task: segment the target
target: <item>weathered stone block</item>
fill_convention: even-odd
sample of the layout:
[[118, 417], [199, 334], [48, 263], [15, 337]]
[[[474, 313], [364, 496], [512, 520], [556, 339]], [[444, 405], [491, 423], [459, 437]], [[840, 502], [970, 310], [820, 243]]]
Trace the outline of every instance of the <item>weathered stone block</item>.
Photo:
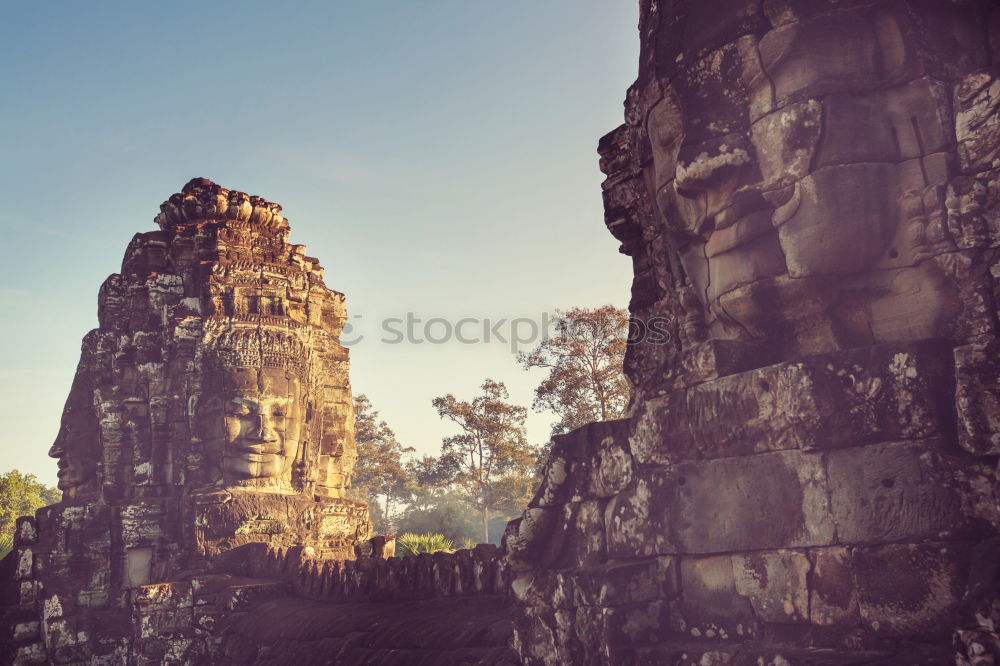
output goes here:
[[762, 622], [777, 623], [803, 623], [809, 620], [809, 588], [807, 578], [810, 571], [810, 563], [805, 553], [797, 551], [759, 551], [752, 553], [736, 554], [732, 556], [733, 576], [737, 593], [749, 599], [757, 618]]
[[620, 558], [624, 559], [653, 556], [675, 552], [676, 548], [672, 542], [671, 536], [674, 531], [671, 521], [678, 494], [677, 476], [673, 469], [661, 469], [641, 470], [630, 487], [612, 499], [607, 506], [605, 521], [607, 533], [608, 558]]
[[533, 507], [549, 507], [565, 503], [569, 495], [569, 486], [567, 482], [570, 469], [570, 462], [559, 446], [553, 441], [551, 451], [543, 469], [541, 482], [537, 491], [530, 504]]
[[686, 462], [669, 469], [653, 469], [638, 473], [636, 483], [609, 503], [607, 512], [608, 550], [610, 557], [640, 557], [659, 554], [727, 552], [831, 544], [834, 536], [834, 526], [829, 511], [825, 472], [820, 455], [792, 450], [748, 457]]
[[19, 664], [43, 664], [48, 663], [45, 643], [32, 643], [32, 644], [17, 647], [13, 655], [14, 663]]
[[627, 438], [628, 420], [591, 423], [566, 434], [554, 437], [550, 456], [543, 473], [543, 479], [530, 506], [551, 506], [568, 502], [577, 502], [596, 497], [610, 497], [625, 487], [631, 479], [633, 464], [628, 448]]
[[674, 609], [669, 602], [660, 600], [614, 606], [603, 609], [604, 623], [604, 634], [602, 644], [606, 646], [624, 646], [647, 645], [659, 642], [677, 633], [677, 617], [672, 613]]
[[527, 606], [545, 606], [558, 609], [567, 609], [583, 604], [579, 603], [584, 600], [577, 591], [578, 583], [583, 578], [574, 572], [566, 572], [549, 569], [537, 569], [539, 570], [524, 573], [515, 578], [511, 586], [511, 591], [516, 599]]
[[686, 392], [682, 390], [668, 393], [662, 396], [650, 397], [641, 404], [636, 416], [632, 421], [631, 431], [629, 435], [629, 445], [636, 462], [641, 465], [663, 465], [698, 456], [689, 424]]
[[641, 560], [611, 564], [604, 566], [561, 572], [563, 576], [573, 581], [574, 605], [604, 607], [675, 598], [679, 593], [679, 572], [676, 557], [663, 556]]
[[814, 548], [807, 551], [811, 566], [809, 590], [810, 621], [814, 624], [822, 626], [841, 625], [851, 627], [856, 626], [860, 620], [857, 597], [857, 591], [853, 573], [850, 548], [836, 546], [827, 548]]
[[[677, 552], [696, 553], [726, 552], [830, 544], [834, 537], [834, 526], [830, 516], [825, 474], [820, 456], [798, 451], [786, 451], [747, 457], [685, 462], [676, 467], [670, 487], [676, 494], [676, 501], [666, 509], [671, 517], [670, 526]], [[650, 500], [654, 508], [659, 506], [655, 493]]]
[[779, 241], [779, 235], [773, 228], [770, 211], [762, 210], [747, 216], [732, 226], [714, 233], [703, 249], [710, 259], [709, 264], [707, 297], [714, 302], [740, 287], [752, 284], [768, 277], [781, 276], [787, 272], [786, 255]]
[[17, 604], [24, 606], [34, 604], [37, 598], [40, 585], [39, 581], [21, 581], [23, 582], [13, 584], [17, 591]]
[[679, 610], [681, 618], [679, 622], [681, 629], [691, 638], [715, 640], [745, 640], [753, 638], [758, 632], [758, 622], [749, 599], [739, 593], [734, 572], [732, 555], [717, 555], [704, 557], [686, 556], [680, 559], [681, 600]]
[[[899, 161], [899, 150], [895, 133], [885, 114], [884, 96], [880, 94], [862, 95], [855, 93], [839, 93], [826, 96], [821, 104], [824, 112], [823, 139], [816, 158], [816, 167], [864, 162], [875, 162], [894, 163]], [[880, 122], [871, 122], [877, 118]]]
[[19, 547], [12, 551], [14, 555], [15, 559], [13, 576], [14, 580], [28, 580], [33, 578], [33, 573], [34, 553], [30, 547]]
[[[875, 86], [881, 81], [878, 60], [879, 45], [870, 16], [856, 11], [838, 13], [784, 25], [769, 32], [761, 38], [759, 45], [763, 66], [773, 82], [778, 106], [807, 97], [815, 97], [821, 94]], [[830, 59], [824, 55], [835, 51], [842, 56]]]
[[[895, 206], [898, 196], [886, 197], [884, 192], [898, 192], [898, 175], [893, 164], [862, 163], [823, 167], [798, 182], [798, 205], [778, 228], [779, 237], [790, 277], [829, 276], [861, 272], [881, 258], [894, 229], [896, 218]], [[864, 237], [868, 240], [862, 248], [852, 239]], [[834, 229], [839, 231], [835, 234], [829, 233]]]
[[153, 612], [164, 611], [176, 608], [191, 608], [194, 604], [192, 582], [177, 582], [173, 583], [162, 583], [140, 586], [131, 591], [132, 606], [140, 612]]
[[16, 519], [14, 536], [15, 540], [15, 546], [29, 546], [37, 542], [38, 536], [38, 526], [34, 517], [30, 516], [23, 516]]
[[561, 520], [565, 527], [566, 536], [563, 543], [561, 555], [555, 566], [565, 568], [587, 567], [603, 563], [606, 558], [606, 541], [604, 521], [604, 514], [607, 502], [600, 500], [589, 500], [589, 501], [564, 505]]
[[580, 652], [579, 641], [576, 637], [572, 619], [575, 614], [570, 611], [555, 611], [542, 607], [528, 607], [521, 610], [515, 621], [514, 632], [514, 644], [522, 659], [528, 664], [572, 663], [574, 654]]
[[798, 448], [809, 449], [835, 448], [873, 441], [925, 437], [946, 431], [953, 421], [948, 395], [940, 389], [952, 382], [952, 369], [945, 356], [947, 344], [932, 341], [897, 345], [887, 345], [809, 357], [800, 362], [780, 364], [742, 372], [649, 400], [638, 411], [630, 437], [630, 445], [639, 464], [667, 464], [695, 458], [717, 458]]
[[1000, 455], [1000, 392], [996, 391], [997, 379], [1000, 375], [1000, 344], [994, 342], [984, 345], [969, 345], [957, 347], [954, 352], [956, 383], [956, 404], [958, 415], [958, 436], [960, 445], [967, 451], [980, 455]]
[[962, 170], [967, 173], [971, 173], [995, 167], [1000, 154], [1000, 95], [1000, 78], [987, 72], [978, 72], [965, 77], [955, 90], [955, 117], [956, 135]]
[[808, 391], [811, 383], [808, 370], [799, 364], [783, 364], [736, 374], [697, 386], [687, 391], [687, 406], [692, 434], [699, 453], [707, 459], [798, 448], [810, 434], [807, 429], [811, 420], [815, 419], [816, 406], [810, 403]]
[[960, 604], [965, 589], [971, 550], [966, 542], [948, 543], [898, 544], [857, 548], [853, 553], [854, 576], [858, 586], [858, 600], [863, 626], [881, 636], [906, 637], [922, 640], [946, 638], [957, 623]]
[[149, 583], [151, 579], [153, 556], [154, 549], [150, 547], [146, 548], [131, 548], [126, 551], [125, 580], [124, 587], [134, 587], [144, 585]]
[[943, 453], [946, 444], [939, 439], [915, 442], [877, 444], [829, 452], [827, 466], [833, 519], [836, 524], [838, 539], [847, 544], [929, 539], [980, 533], [996, 513], [991, 486], [992, 469], [972, 459]]
[[[809, 173], [815, 151], [824, 127], [822, 120], [825, 105], [829, 104], [829, 98], [822, 104], [815, 100], [809, 100], [790, 105], [762, 117], [754, 123], [751, 130], [753, 143], [756, 148], [763, 179], [770, 185], [790, 185]], [[829, 106], [825, 107], [829, 115]]]
[[628, 420], [606, 423], [607, 427], [594, 434], [601, 439], [594, 441], [595, 449], [594, 463], [589, 475], [587, 491], [590, 497], [601, 498], [608, 498], [622, 491], [632, 479], [633, 471], [633, 460], [628, 448], [627, 432]]
[[37, 639], [40, 635], [40, 622], [36, 620], [35, 621], [21, 622], [14, 624], [11, 632], [10, 639], [16, 641], [23, 641]]

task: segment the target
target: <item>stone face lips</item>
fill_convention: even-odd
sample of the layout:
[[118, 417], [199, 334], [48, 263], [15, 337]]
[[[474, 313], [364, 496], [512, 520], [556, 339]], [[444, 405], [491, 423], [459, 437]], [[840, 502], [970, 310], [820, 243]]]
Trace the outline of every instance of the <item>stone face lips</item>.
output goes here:
[[625, 123], [599, 141], [606, 224], [635, 267], [630, 308], [635, 330], [665, 334], [633, 336], [624, 361], [633, 392], [628, 419], [586, 426], [554, 440], [538, 495], [505, 535], [516, 601], [515, 643], [525, 663], [844, 664], [991, 663], [1000, 657], [997, 459], [1000, 428], [997, 333], [1000, 273], [998, 85], [1000, 10], [987, 3], [864, 2], [823, 0], [644, 1], [640, 3], [640, 76], [625, 96]]
[[87, 334], [58, 435], [50, 454], [58, 458], [63, 502], [39, 511], [37, 534], [20, 542], [16, 600], [7, 595], [12, 614], [20, 618], [17, 649], [61, 662], [116, 658], [131, 636], [127, 590], [168, 580], [182, 572], [205, 570], [214, 558], [237, 546], [258, 542], [283, 547], [310, 545], [319, 557], [347, 559], [372, 532], [365, 505], [345, 498], [356, 457], [347, 351], [338, 341], [346, 316], [343, 295], [326, 287], [318, 261], [306, 255], [305, 246], [288, 244], [289, 226], [276, 203], [220, 187], [205, 179], [194, 179], [162, 205], [156, 220], [161, 230], [137, 234], [127, 246], [120, 273], [108, 277], [99, 292], [99, 328]]

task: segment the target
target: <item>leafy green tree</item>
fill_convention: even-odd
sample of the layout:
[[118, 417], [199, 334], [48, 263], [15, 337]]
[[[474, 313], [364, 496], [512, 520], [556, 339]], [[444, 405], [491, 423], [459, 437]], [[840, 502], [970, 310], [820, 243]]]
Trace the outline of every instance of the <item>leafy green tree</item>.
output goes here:
[[12, 547], [16, 519], [21, 516], [33, 515], [36, 510], [44, 506], [59, 502], [61, 498], [60, 491], [40, 483], [33, 474], [25, 474], [16, 469], [0, 475], [0, 557], [4, 556]]
[[367, 495], [366, 499], [373, 505], [372, 516], [377, 531], [384, 534], [392, 533], [402, 505], [412, 493], [412, 478], [404, 462], [404, 457], [415, 449], [401, 446], [394, 432], [385, 421], [378, 419], [379, 412], [374, 409], [366, 395], [360, 394], [354, 397], [355, 419], [355, 432], [358, 455], [354, 473], [354, 486]]
[[548, 374], [536, 389], [533, 406], [537, 411], [552, 410], [560, 419], [553, 425], [552, 434], [561, 434], [595, 421], [602, 421], [622, 417], [629, 398], [629, 387], [623, 368], [629, 322], [628, 311], [609, 305], [593, 309], [574, 308], [564, 312], [556, 309], [555, 335], [546, 338], [531, 352], [518, 354], [518, 361], [526, 370], [537, 367], [547, 369]]
[[[524, 422], [528, 413], [525, 408], [508, 402], [509, 395], [506, 386], [502, 383], [487, 378], [481, 386], [482, 393], [470, 401], [461, 401], [451, 394], [434, 398], [433, 404], [441, 418], [452, 422], [460, 428], [459, 434], [447, 437], [442, 441], [442, 455], [432, 467], [434, 471], [453, 485], [464, 500], [481, 514], [483, 541], [489, 543], [489, 515], [491, 510], [502, 510], [523, 499], [523, 490], [532, 484], [536, 452], [526, 442]], [[512, 498], [509, 493], [515, 489], [517, 497]]]

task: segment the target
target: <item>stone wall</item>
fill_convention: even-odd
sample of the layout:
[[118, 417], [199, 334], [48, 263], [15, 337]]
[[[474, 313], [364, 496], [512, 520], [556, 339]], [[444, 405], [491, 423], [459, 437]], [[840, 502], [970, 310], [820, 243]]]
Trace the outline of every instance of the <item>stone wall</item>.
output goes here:
[[[310, 547], [272, 548], [256, 544], [231, 551], [215, 562], [216, 573], [198, 574], [187, 580], [142, 586], [131, 592], [133, 639], [129, 651], [138, 664], [175, 663], [218, 663], [234, 656], [233, 629], [260, 609], [265, 602], [293, 598], [362, 609], [372, 603], [397, 605], [447, 599], [501, 598], [491, 603], [503, 609], [509, 590], [509, 578], [502, 554], [497, 547], [483, 544], [471, 550], [400, 557], [366, 557], [358, 560], [336, 561], [318, 559]], [[429, 617], [413, 617], [431, 630], [441, 631], [442, 620], [428, 609]], [[331, 607], [326, 614], [318, 607], [316, 614], [333, 618], [345, 610]]]
[[996, 583], [998, 547], [994, 465], [955, 446], [953, 416], [944, 402], [954, 383], [939, 342], [869, 348], [748, 371], [648, 400], [632, 419], [593, 424], [555, 439], [541, 488], [522, 518], [511, 523], [505, 538], [514, 571], [513, 592], [522, 606], [516, 630], [519, 650], [527, 663], [584, 663], [595, 659], [624, 664], [641, 657], [679, 663], [727, 663], [738, 658], [788, 659], [792, 664], [822, 657], [824, 650], [850, 650], [856, 658], [898, 658], [897, 663], [932, 663], [951, 654], [952, 633], [975, 616], [977, 589]]
[[451, 553], [442, 552], [394, 557], [364, 557], [354, 560], [321, 560], [307, 547], [277, 548], [255, 547], [234, 551], [220, 565], [233, 574], [256, 578], [267, 578], [285, 581], [296, 595], [312, 599], [336, 602], [385, 601], [411, 601], [437, 598], [488, 595], [508, 595], [510, 582], [508, 566], [499, 548], [489, 544], [481, 544], [472, 549], [464, 549]]
[[[18, 520], [14, 551], [3, 560], [4, 596], [11, 601], [3, 611], [9, 628], [0, 643], [15, 663], [46, 663], [51, 655], [56, 662], [78, 661], [89, 651], [89, 664], [217, 663], [223, 656], [232, 628], [265, 602], [289, 597], [339, 604], [389, 603], [400, 604], [447, 599], [509, 597], [510, 571], [500, 549], [487, 544], [454, 552], [383, 558], [378, 551], [356, 560], [324, 560], [310, 547], [271, 547], [264, 544], [249, 544], [230, 551], [214, 560], [210, 572], [191, 574], [184, 579], [135, 587], [127, 594], [132, 617], [103, 613], [77, 614], [72, 595], [49, 595], [40, 617], [37, 609], [42, 583], [35, 575], [39, 549], [37, 521], [27, 516]], [[429, 627], [436, 627], [434, 618], [425, 619]]]
[[555, 440], [540, 492], [506, 534], [518, 603], [515, 640], [525, 663], [811, 664], [1000, 664], [1000, 514], [998, 510], [1000, 273], [1000, 114], [1000, 11], [994, 2], [899, 0], [641, 0], [638, 80], [626, 91], [624, 124], [599, 140], [606, 224], [633, 263], [632, 329], [624, 366], [633, 389], [627, 419], [592, 425]]
[[0, 580], [2, 584], [0, 599], [0, 611], [3, 622], [3, 632], [0, 636], [0, 645], [13, 663], [40, 663], [45, 661], [45, 647], [42, 642], [41, 625], [43, 618], [39, 617], [36, 604], [39, 597], [39, 584], [35, 576], [35, 565], [37, 537], [37, 525], [32, 517], [20, 517], [16, 523], [13, 549], [0, 563]]

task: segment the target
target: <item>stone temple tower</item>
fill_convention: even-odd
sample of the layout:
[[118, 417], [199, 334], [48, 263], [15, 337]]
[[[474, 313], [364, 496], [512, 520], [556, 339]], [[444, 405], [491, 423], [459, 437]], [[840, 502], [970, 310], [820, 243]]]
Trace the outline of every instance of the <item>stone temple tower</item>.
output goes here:
[[356, 458], [347, 351], [338, 341], [345, 319], [344, 295], [326, 287], [318, 260], [305, 255], [305, 246], [288, 244], [289, 226], [278, 205], [198, 178], [162, 204], [157, 230], [137, 234], [127, 248], [120, 273], [108, 277], [99, 292], [99, 327], [85, 336], [80, 360], [51, 454], [58, 459], [62, 501], [19, 523], [13, 577], [6, 589], [6, 613], [24, 655], [44, 656], [55, 663], [114, 661], [126, 651], [131, 628], [127, 607], [128, 589], [209, 570], [217, 557], [251, 543], [310, 546], [322, 558], [351, 559], [356, 545], [372, 536], [366, 505], [345, 498]]
[[627, 419], [590, 425], [555, 440], [541, 488], [523, 517], [506, 533], [519, 604], [515, 642], [526, 664], [996, 664], [1000, 655], [1000, 234], [1000, 7], [976, 0], [641, 0], [638, 78], [625, 95], [625, 123], [599, 140], [606, 224], [633, 263], [630, 342], [624, 365], [633, 389]]

